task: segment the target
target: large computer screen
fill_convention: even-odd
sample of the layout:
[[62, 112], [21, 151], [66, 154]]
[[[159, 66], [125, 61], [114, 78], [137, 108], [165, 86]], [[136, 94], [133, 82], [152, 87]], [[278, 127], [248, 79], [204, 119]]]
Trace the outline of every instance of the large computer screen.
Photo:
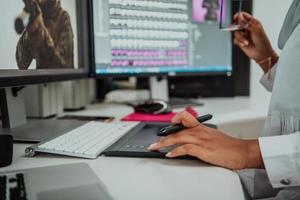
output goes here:
[[99, 76], [108, 75], [129, 75], [166, 74], [170, 75], [183, 74], [202, 74], [219, 73], [230, 74], [232, 71], [232, 43], [231, 34], [227, 32], [223, 32], [219, 30], [219, 20], [227, 20], [231, 18], [231, 1], [227, 1], [223, 8], [223, 16], [220, 16], [221, 0], [168, 0], [163, 1], [133, 0], [92, 0], [93, 8], [92, 24], [94, 40], [94, 45], [95, 74]]
[[87, 17], [83, 17], [84, 12], [80, 7], [84, 4], [79, 0], [74, 1], [66, 0], [19, 0], [15, 1], [7, 0], [2, 0], [0, 3], [2, 9], [1, 14], [0, 49], [0, 86], [7, 86], [39, 82], [45, 82], [58, 79], [62, 80], [67, 79], [83, 77], [87, 77], [89, 72], [86, 63], [85, 53], [85, 43], [87, 43], [82, 24], [86, 24], [88, 21]]

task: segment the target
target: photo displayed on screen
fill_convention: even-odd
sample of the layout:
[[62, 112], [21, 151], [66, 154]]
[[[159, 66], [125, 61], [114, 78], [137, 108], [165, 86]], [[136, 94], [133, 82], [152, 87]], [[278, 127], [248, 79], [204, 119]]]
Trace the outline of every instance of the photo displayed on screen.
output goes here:
[[192, 11], [193, 19], [195, 22], [219, 22], [220, 20], [221, 0], [193, 0], [193, 7]]
[[78, 45], [76, 7], [76, 1], [64, 0], [2, 0], [0, 4], [2, 8], [9, 8], [2, 10], [2, 20], [6, 20], [6, 22], [2, 24], [0, 41], [1, 45], [0, 50], [0, 58], [2, 62], [0, 69], [18, 69], [22, 70], [33, 69], [74, 69], [78, 68]]

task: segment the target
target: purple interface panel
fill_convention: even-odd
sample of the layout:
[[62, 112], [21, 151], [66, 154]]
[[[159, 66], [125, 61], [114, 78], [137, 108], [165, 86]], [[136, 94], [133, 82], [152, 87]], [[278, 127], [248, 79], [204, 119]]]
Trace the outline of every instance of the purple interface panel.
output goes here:
[[[186, 65], [188, 64], [187, 57], [187, 51], [185, 50], [168, 50], [164, 51], [154, 50], [112, 50], [112, 55], [114, 58], [117, 57], [123, 57], [126, 59], [113, 59], [111, 64], [113, 67], [118, 66], [167, 66]], [[141, 57], [145, 59], [133, 59], [136, 57]], [[158, 59], [162, 57], [165, 59]], [[177, 58], [183, 58], [181, 59], [177, 60], [179, 59]], [[176, 58], [178, 59], [173, 59]]]
[[[193, 5], [193, 7], [192, 11], [193, 21], [201, 23], [204, 23], [210, 21], [210, 22], [213, 21], [220, 22], [220, 16], [221, 6], [222, 0], [219, 0], [219, 4], [214, 0], [193, 0], [192, 7]], [[226, 17], [227, 9], [225, 3], [223, 6], [223, 17], [222, 15], [223, 22]], [[209, 13], [209, 9], [212, 14], [210, 16]]]
[[[111, 52], [112, 56], [111, 67], [124, 67], [128, 66], [135, 67], [145, 67], [168, 66], [184, 66], [188, 65], [188, 43], [187, 39], [176, 39], [174, 40], [178, 45], [175, 47], [166, 47], [162, 48], [158, 46], [150, 49], [146, 49], [144, 48], [140, 49], [138, 48], [134, 49], [128, 48], [119, 49], [113, 48]], [[128, 45], [131, 46], [133, 45]]]

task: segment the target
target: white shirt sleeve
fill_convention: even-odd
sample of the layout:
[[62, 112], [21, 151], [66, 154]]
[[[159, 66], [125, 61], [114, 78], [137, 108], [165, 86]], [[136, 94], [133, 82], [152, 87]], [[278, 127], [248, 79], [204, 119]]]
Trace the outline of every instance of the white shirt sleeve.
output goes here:
[[288, 135], [285, 135], [269, 137], [263, 137], [259, 138], [259, 143], [264, 163], [269, 179], [271, 183], [274, 188], [300, 186], [300, 132], [299, 132]]
[[260, 82], [267, 90], [271, 92], [273, 88], [274, 81], [276, 74], [278, 64], [276, 63], [267, 73], [263, 75], [260, 81]]

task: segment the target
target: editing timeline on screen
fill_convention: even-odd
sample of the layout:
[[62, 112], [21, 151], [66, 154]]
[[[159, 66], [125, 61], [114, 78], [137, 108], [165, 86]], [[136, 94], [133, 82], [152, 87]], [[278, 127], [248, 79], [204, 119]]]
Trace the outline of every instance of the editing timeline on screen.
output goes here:
[[220, 16], [220, 0], [183, 0], [157, 1], [135, 0], [93, 0], [94, 42], [96, 73], [101, 75], [110, 74], [130, 74], [165, 73], [170, 74], [183, 73], [222, 72], [226, 73], [231, 72], [232, 68], [231, 59], [231, 37], [229, 33], [220, 32], [217, 28]]

